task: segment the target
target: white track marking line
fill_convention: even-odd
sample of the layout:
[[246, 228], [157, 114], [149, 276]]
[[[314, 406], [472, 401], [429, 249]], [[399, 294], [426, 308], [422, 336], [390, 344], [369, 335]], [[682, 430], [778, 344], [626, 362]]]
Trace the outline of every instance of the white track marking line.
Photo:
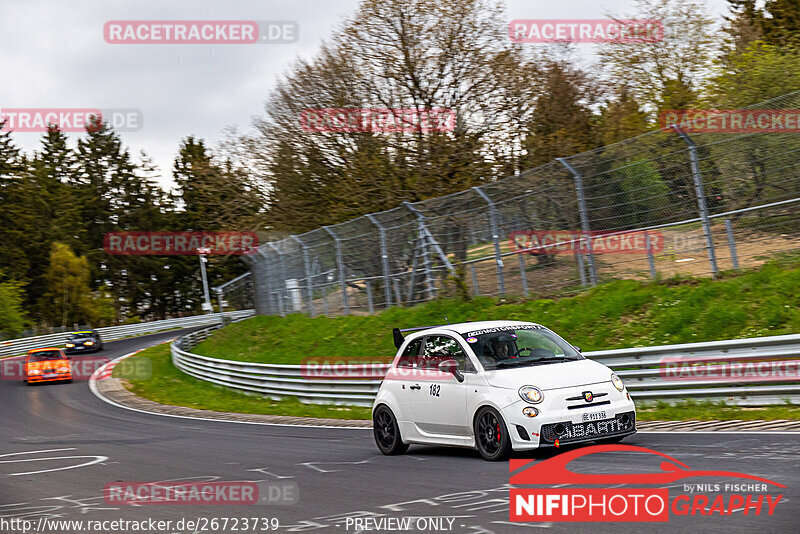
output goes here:
[[[56, 460], [73, 459], [92, 458], [94, 460], [80, 464], [56, 468], [34, 471], [15, 473], [9, 473], [8, 476], [16, 476], [36, 474], [65, 470], [88, 466], [106, 461], [109, 457], [97, 455], [79, 455], [75, 456], [63, 456], [39, 458], [0, 460], [0, 464], [11, 463], [36, 462]], [[76, 450], [76, 448], [63, 448], [61, 449], [55, 449], [28, 451], [13, 453], [1, 454], [0, 458], [30, 454], [39, 454], [43, 453]]]
[[[74, 448], [68, 448], [50, 449], [44, 450], [26, 451], [14, 453], [1, 454], [0, 458], [4, 457], [20, 455], [27, 454], [34, 454], [50, 452], [59, 452], [75, 450], [77, 449], [73, 447]], [[0, 461], [0, 463], [5, 463], [10, 461]]]
[[755, 430], [757, 431], [638, 431], [633, 436], [637, 434], [716, 434], [757, 434], [780, 435], [795, 435], [800, 434], [800, 431], [761, 431]]
[[337, 429], [342, 430], [366, 430], [371, 431], [372, 427], [356, 427], [302, 424], [278, 423], [246, 421], [242, 421], [189, 416], [153, 412], [123, 405], [112, 400], [101, 394], [97, 388], [95, 376], [100, 371], [107, 365], [118, 362], [139, 352], [139, 350], [120, 357], [107, 363], [96, 371], [89, 380], [89, 387], [92, 393], [99, 399], [108, 404], [124, 409], [140, 413], [159, 416], [193, 420], [210, 421], [222, 423], [231, 423], [255, 425], [288, 427], [311, 428]]

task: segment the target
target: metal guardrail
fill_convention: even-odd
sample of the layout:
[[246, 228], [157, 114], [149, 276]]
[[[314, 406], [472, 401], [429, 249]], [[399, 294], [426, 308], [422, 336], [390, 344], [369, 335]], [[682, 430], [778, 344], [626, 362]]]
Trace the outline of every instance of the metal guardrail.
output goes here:
[[[778, 336], [663, 346], [587, 352], [583, 356], [609, 366], [622, 378], [634, 399], [647, 401], [687, 399], [722, 401], [732, 405], [753, 406], [790, 402], [794, 404], [800, 403], [800, 335]], [[190, 349], [209, 336], [218, 326], [213, 326], [181, 337], [171, 345], [172, 360], [176, 367], [195, 378], [242, 391], [274, 398], [295, 397], [306, 403], [370, 406], [379, 387], [380, 379], [320, 379], [304, 377], [303, 366], [252, 363], [214, 358], [191, 353]], [[781, 379], [717, 379], [709, 377], [670, 378], [662, 364], [665, 357], [686, 363], [700, 359], [707, 362], [757, 364], [763, 361], [778, 362], [791, 373]], [[382, 370], [388, 369], [389, 364], [372, 367]]]
[[[104, 342], [129, 336], [147, 334], [167, 330], [207, 325], [222, 322], [219, 313], [155, 321], [101, 328], [97, 329]], [[63, 346], [67, 337], [71, 332], [64, 332], [40, 336], [0, 341], [0, 356], [22, 354], [31, 349], [50, 346]], [[236, 320], [254, 315], [254, 310], [241, 310], [240, 311], [224, 312], [225, 320]]]

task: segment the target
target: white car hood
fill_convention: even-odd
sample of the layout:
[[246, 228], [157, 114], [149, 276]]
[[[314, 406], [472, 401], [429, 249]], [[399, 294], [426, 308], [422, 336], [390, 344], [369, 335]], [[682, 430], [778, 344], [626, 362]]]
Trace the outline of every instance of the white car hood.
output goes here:
[[486, 372], [486, 378], [491, 386], [510, 389], [517, 389], [525, 385], [531, 385], [537, 387], [542, 391], [593, 384], [600, 382], [610, 381], [612, 370], [596, 361], [585, 359], [582, 360], [548, 364], [544, 364], [515, 368], [514, 367]]

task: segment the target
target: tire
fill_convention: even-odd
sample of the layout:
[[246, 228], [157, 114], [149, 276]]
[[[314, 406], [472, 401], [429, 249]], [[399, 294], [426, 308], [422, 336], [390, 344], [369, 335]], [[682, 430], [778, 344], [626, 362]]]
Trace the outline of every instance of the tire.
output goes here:
[[395, 416], [389, 408], [384, 405], [379, 405], [373, 413], [373, 433], [377, 447], [385, 455], [396, 455], [403, 454], [408, 448], [408, 444], [403, 443]]
[[511, 440], [502, 416], [494, 408], [488, 407], [482, 407], [475, 416], [474, 429], [475, 441], [478, 451], [485, 460], [490, 461], [501, 461], [507, 458], [512, 452]]

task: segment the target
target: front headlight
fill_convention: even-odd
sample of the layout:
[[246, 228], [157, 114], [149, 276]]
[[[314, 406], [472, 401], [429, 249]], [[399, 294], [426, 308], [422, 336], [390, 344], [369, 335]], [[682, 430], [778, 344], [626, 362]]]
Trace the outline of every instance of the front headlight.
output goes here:
[[533, 386], [522, 386], [518, 392], [520, 397], [525, 401], [529, 403], [535, 404], [540, 403], [543, 399], [543, 393], [537, 388]]
[[28, 370], [28, 374], [35, 375], [42, 374], [42, 371], [38, 369], [34, 369], [29, 371]]
[[75, 345], [72, 343], [67, 343], [66, 346], [68, 348], [73, 348]]
[[622, 380], [614, 373], [612, 373], [611, 378], [612, 383], [615, 387], [617, 389], [621, 392], [624, 390], [624, 386]]
[[59, 369], [58, 367], [58, 372], [65, 373], [70, 371], [69, 367], [60, 367]]
[[94, 344], [94, 342], [92, 341], [88, 341], [84, 342], [84, 345], [90, 345], [90, 346]]

